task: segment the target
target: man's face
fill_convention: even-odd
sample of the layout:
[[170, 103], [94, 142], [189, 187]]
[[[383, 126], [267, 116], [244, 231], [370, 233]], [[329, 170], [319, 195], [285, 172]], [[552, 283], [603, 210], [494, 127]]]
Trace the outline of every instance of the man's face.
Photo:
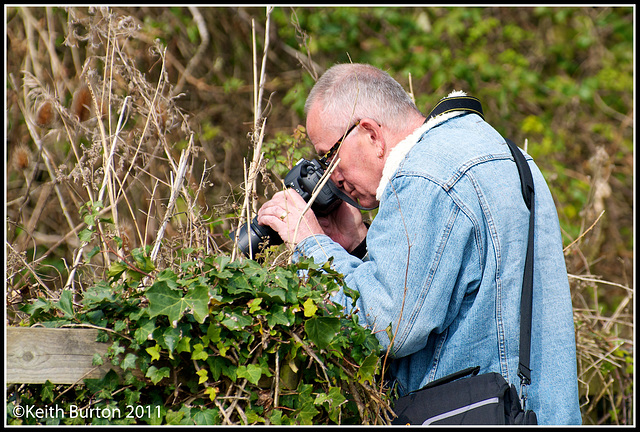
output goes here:
[[[359, 124], [352, 129], [344, 138], [337, 151], [333, 153], [333, 160], [339, 158], [340, 162], [333, 172], [331, 178], [334, 183], [361, 205], [365, 207], [374, 207], [378, 205], [376, 198], [376, 191], [380, 181], [384, 164], [384, 158], [379, 157], [380, 147], [383, 143], [380, 127], [376, 122], [369, 119], [353, 119], [350, 128], [359, 120]], [[324, 120], [316, 106], [312, 106], [307, 116], [307, 133], [317, 153], [321, 156], [325, 155], [335, 144], [341, 140], [347, 129], [342, 131], [330, 130], [324, 126], [329, 122]]]

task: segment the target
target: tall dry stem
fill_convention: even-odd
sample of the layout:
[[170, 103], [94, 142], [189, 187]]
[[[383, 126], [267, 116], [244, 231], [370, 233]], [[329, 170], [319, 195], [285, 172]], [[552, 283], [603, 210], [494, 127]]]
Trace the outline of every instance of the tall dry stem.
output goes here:
[[[265, 37], [261, 69], [259, 77], [257, 71], [257, 56], [255, 27], [255, 23], [252, 19], [253, 74], [254, 88], [253, 94], [254, 100], [254, 126], [252, 134], [253, 155], [252, 160], [248, 168], [248, 173], [245, 165], [245, 188], [244, 192], [245, 196], [238, 223], [238, 226], [242, 226], [245, 221], [245, 214], [247, 224], [251, 224], [252, 216], [257, 210], [257, 200], [255, 196], [256, 182], [264, 155], [262, 151], [262, 145], [264, 138], [265, 125], [267, 119], [262, 117], [262, 100], [266, 76], [266, 64], [269, 45], [269, 27], [270, 17], [273, 7], [267, 7], [266, 12], [266, 22]], [[238, 235], [236, 236], [232, 253], [232, 260], [236, 257]], [[249, 244], [250, 253], [253, 253]]]
[[150, 256], [151, 260], [155, 262], [165, 231], [167, 224], [172, 216], [173, 211], [178, 195], [183, 187], [183, 182], [186, 170], [190, 152], [193, 141], [193, 136], [191, 136], [188, 148], [182, 151], [180, 159], [175, 175], [175, 179], [172, 184], [171, 194], [164, 218], [157, 235], [155, 243]]

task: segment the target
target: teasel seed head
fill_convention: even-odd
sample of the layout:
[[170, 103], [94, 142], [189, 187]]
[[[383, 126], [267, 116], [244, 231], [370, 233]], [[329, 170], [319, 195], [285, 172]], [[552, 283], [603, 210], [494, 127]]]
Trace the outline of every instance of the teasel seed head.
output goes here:
[[32, 154], [29, 148], [25, 144], [20, 144], [13, 152], [11, 164], [13, 168], [17, 171], [24, 171], [30, 166]]
[[38, 126], [42, 128], [47, 128], [53, 126], [54, 122], [55, 122], [57, 117], [57, 113], [53, 103], [51, 100], [46, 100], [41, 103], [36, 112], [35, 121]]
[[93, 104], [91, 92], [87, 84], [82, 84], [76, 91], [74, 94], [71, 106], [71, 113], [75, 115], [81, 123], [89, 119], [91, 112], [91, 108]]

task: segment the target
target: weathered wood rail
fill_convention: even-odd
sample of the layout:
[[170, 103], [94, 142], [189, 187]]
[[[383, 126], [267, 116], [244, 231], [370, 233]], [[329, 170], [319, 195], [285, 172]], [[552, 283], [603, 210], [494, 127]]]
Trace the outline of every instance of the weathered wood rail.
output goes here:
[[121, 369], [115, 366], [107, 359], [99, 366], [93, 365], [94, 354], [103, 355], [107, 353], [110, 344], [95, 341], [99, 330], [95, 329], [75, 328], [62, 328], [6, 327], [6, 384], [13, 383], [40, 384], [49, 381], [55, 384], [73, 384], [79, 382], [86, 378], [102, 378], [111, 368], [121, 374]]

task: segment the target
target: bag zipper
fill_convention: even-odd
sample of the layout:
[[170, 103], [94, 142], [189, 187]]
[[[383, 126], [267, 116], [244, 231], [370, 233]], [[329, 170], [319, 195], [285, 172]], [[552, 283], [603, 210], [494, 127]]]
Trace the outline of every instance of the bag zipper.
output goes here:
[[435, 422], [464, 413], [483, 406], [491, 404], [495, 404], [499, 403], [499, 397], [495, 397], [484, 400], [452, 410], [427, 419], [421, 425], [429, 425]]

